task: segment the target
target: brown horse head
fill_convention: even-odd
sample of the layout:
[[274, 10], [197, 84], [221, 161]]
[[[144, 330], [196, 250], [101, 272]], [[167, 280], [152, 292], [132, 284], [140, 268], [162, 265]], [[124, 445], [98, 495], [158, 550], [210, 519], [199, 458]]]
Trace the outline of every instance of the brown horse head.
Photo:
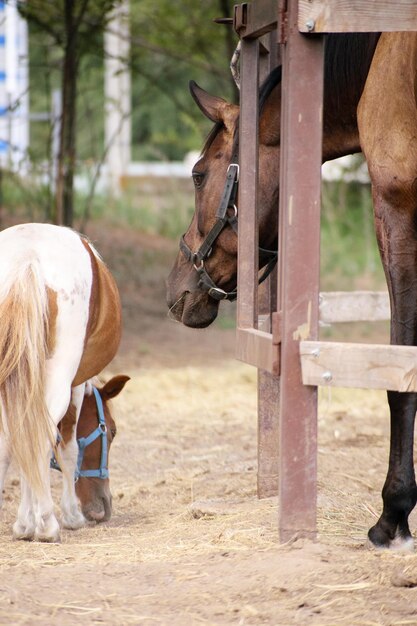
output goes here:
[[[225, 185], [229, 165], [238, 158], [238, 139], [239, 107], [208, 94], [192, 82], [190, 88], [194, 99], [202, 111], [215, 125], [193, 170], [195, 193], [195, 212], [167, 282], [167, 301], [173, 317], [190, 327], [207, 327], [217, 316], [219, 300], [214, 298], [201, 279], [201, 261], [193, 256], [201, 247], [214, 225]], [[356, 111], [379, 34], [360, 33], [344, 35], [329, 35], [326, 40], [323, 134], [323, 161], [360, 151]], [[259, 98], [260, 115], [259, 122], [259, 177], [258, 198], [259, 246], [267, 250], [276, 250], [278, 234], [278, 211], [280, 152], [281, 86], [281, 66], [272, 72], [261, 88]], [[205, 272], [216, 287], [227, 292], [235, 289], [237, 280], [237, 235], [228, 223], [221, 231], [211, 247], [211, 253], [203, 261]], [[260, 250], [259, 266], [263, 266], [268, 260]], [[240, 209], [237, 205], [237, 222]]]
[[[79, 476], [75, 486], [77, 495], [80, 501], [83, 514], [90, 521], [102, 522], [110, 519], [112, 511], [112, 499], [109, 482], [109, 478]], [[105, 461], [105, 467], [109, 468], [109, 452], [111, 444], [116, 434], [116, 425], [110, 411], [109, 400], [117, 396], [130, 378], [123, 375], [119, 375], [110, 379], [105, 385], [98, 389], [102, 402], [106, 426], [107, 446], [107, 457]], [[97, 429], [99, 422], [98, 411], [95, 397], [93, 393], [85, 395], [77, 427], [77, 439], [86, 438]], [[85, 447], [81, 470], [96, 470], [101, 467], [102, 445], [101, 436]]]
[[[201, 156], [195, 165], [192, 173], [195, 189], [195, 212], [190, 225], [184, 236], [185, 247], [192, 252], [198, 251], [217, 220], [216, 216], [223, 194], [230, 164], [237, 161], [237, 144], [239, 107], [219, 98], [210, 95], [191, 81], [190, 89], [194, 99], [204, 114], [215, 124], [207, 140]], [[277, 156], [279, 149], [279, 112], [280, 90], [276, 85], [265, 101], [260, 122], [260, 207], [259, 224], [261, 245], [266, 248], [273, 248], [278, 226], [267, 222], [272, 206], [277, 204], [279, 160]], [[201, 261], [194, 262], [188, 258], [184, 251], [180, 251], [168, 279], [168, 305], [174, 318], [188, 326], [197, 328], [208, 326], [217, 316], [219, 300], [213, 297], [202, 285], [197, 267], [201, 267]], [[203, 262], [205, 271], [216, 288], [227, 293], [235, 289], [237, 278], [237, 234], [228, 223], [216, 238], [208, 256]], [[233, 218], [233, 206], [226, 209]], [[234, 203], [238, 212], [238, 199]]]

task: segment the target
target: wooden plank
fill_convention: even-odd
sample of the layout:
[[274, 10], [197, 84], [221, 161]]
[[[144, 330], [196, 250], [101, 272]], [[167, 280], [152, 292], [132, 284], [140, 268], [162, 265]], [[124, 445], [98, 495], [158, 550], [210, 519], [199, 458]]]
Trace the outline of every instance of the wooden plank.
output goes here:
[[408, 0], [348, 0], [299, 0], [299, 12], [298, 27], [301, 32], [313, 32], [317, 33], [334, 32], [374, 32], [417, 31], [417, 2]]
[[405, 392], [417, 391], [417, 347], [404, 346], [376, 345], [348, 343], [312, 341], [300, 341], [300, 352], [303, 383], [307, 385], [383, 389]]
[[367, 291], [357, 291], [353, 292], [321, 292], [319, 298], [320, 321], [326, 323], [352, 322], [361, 321], [384, 321], [390, 319], [390, 306], [388, 293], [383, 291], [379, 292]]
[[236, 358], [251, 365], [275, 374], [278, 370], [277, 351], [273, 349], [272, 339], [272, 335], [257, 329], [247, 328], [238, 328], [236, 338]]

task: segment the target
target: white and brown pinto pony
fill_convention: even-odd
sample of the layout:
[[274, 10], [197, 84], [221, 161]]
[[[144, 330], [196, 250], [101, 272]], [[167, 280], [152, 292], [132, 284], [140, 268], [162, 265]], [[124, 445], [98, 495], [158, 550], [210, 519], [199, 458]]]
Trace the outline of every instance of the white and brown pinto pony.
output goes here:
[[0, 488], [3, 484], [10, 458], [16, 462], [21, 472], [21, 500], [12, 534], [17, 539], [56, 542], [60, 540], [60, 526], [55, 516], [50, 487], [50, 453], [56, 445], [59, 422], [64, 418], [75, 425], [59, 447], [58, 457], [65, 478], [61, 503], [63, 527], [78, 528], [86, 523], [75, 492], [74, 477], [78, 452], [75, 429], [84, 399], [86, 382], [101, 371], [115, 356], [121, 337], [121, 304], [116, 284], [108, 269], [88, 240], [71, 229], [47, 224], [23, 224], [0, 231], [0, 390], [1, 412], [0, 461]]

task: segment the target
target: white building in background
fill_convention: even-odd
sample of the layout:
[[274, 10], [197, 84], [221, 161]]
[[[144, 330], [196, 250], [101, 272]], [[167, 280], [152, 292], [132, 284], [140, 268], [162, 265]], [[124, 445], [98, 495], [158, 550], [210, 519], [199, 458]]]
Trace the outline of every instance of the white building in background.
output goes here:
[[131, 161], [131, 82], [129, 62], [130, 46], [129, 21], [129, 0], [124, 0], [114, 11], [104, 36], [105, 72], [104, 92], [105, 96], [105, 143], [108, 184], [109, 190], [117, 195], [120, 191], [120, 184], [122, 176], [126, 175]]
[[26, 21], [21, 18], [17, 10], [16, 1], [10, 0], [0, 0], [0, 167], [9, 167], [16, 171], [20, 171], [27, 166], [27, 155], [29, 144], [29, 101], [28, 48], [28, 31]]

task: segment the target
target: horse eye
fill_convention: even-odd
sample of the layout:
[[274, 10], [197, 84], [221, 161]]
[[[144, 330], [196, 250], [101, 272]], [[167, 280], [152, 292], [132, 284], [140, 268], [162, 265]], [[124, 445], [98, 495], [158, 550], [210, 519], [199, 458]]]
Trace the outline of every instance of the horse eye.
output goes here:
[[193, 181], [196, 188], [200, 188], [203, 182], [204, 178], [204, 174], [197, 172], [193, 172], [192, 175]]

